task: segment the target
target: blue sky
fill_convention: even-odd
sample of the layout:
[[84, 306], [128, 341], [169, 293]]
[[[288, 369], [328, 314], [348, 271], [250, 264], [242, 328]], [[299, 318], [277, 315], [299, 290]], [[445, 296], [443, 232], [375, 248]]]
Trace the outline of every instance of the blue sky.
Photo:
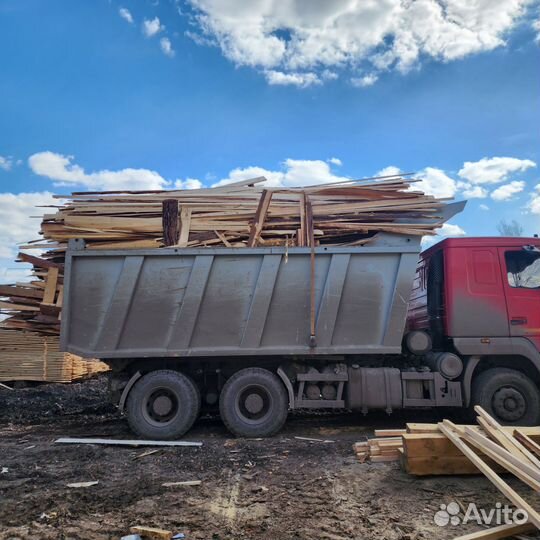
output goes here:
[[368, 11], [361, 0], [327, 2], [240, 0], [93, 0], [0, 0], [0, 211], [5, 215], [0, 230], [0, 267], [11, 268], [16, 243], [36, 238], [37, 220], [27, 220], [34, 204], [51, 203], [50, 194], [88, 189], [193, 187], [264, 172], [274, 184], [290, 185], [371, 176], [391, 166], [425, 179], [420, 186], [437, 195], [476, 196], [453, 223], [468, 234], [495, 235], [499, 219], [518, 220], [528, 234], [540, 231], [540, 154], [540, 86], [539, 5], [536, 1], [501, 0], [470, 2], [423, 0], [411, 3], [389, 0]]

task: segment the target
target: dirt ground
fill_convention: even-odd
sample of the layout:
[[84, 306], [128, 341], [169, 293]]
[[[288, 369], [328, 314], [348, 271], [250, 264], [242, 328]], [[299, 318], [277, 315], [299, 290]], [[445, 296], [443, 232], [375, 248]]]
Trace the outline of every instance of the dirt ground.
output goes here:
[[[104, 377], [81, 384], [53, 385], [10, 391], [0, 388], [0, 539], [117, 539], [128, 533], [131, 525], [143, 525], [167, 528], [190, 539], [226, 540], [231, 539], [401, 540], [452, 538], [480, 528], [475, 524], [440, 527], [434, 523], [434, 513], [453, 500], [465, 508], [470, 502], [487, 509], [506, 501], [484, 477], [446, 477], [414, 478], [401, 471], [396, 463], [363, 464], [357, 463], [350, 445], [371, 435], [379, 427], [403, 427], [406, 421], [435, 421], [429, 414], [401, 416], [340, 414], [292, 414], [284, 430], [274, 438], [262, 440], [233, 439], [218, 418], [201, 418], [185, 439], [203, 442], [202, 448], [166, 448], [142, 457], [147, 448], [53, 444], [58, 436], [132, 438], [126, 423], [111, 406], [106, 404], [106, 385]], [[198, 487], [163, 487], [164, 482], [202, 480]], [[68, 482], [98, 481], [97, 486], [69, 489]], [[332, 442], [309, 442], [294, 437], [318, 438]]]

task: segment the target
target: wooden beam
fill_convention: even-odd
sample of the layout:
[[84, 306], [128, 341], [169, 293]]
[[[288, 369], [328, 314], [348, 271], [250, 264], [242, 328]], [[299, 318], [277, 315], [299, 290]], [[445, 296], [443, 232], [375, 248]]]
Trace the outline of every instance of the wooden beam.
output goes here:
[[514, 429], [514, 437], [524, 446], [528, 448], [528, 450], [532, 452], [538, 456], [540, 456], [540, 445], [533, 440], [519, 429]]
[[262, 193], [259, 202], [253, 221], [251, 225], [247, 247], [254, 247], [257, 245], [257, 241], [262, 231], [266, 217], [270, 204], [272, 198], [273, 192], [265, 189]]
[[520, 534], [525, 534], [537, 531], [537, 527], [531, 523], [518, 524], [505, 524], [457, 537], [453, 540], [500, 540]]
[[165, 246], [172, 246], [177, 244], [179, 239], [179, 203], [177, 199], [165, 199], [162, 204], [162, 218], [163, 242]]
[[84, 438], [75, 438], [65, 437], [54, 440], [55, 443], [64, 444], [89, 444], [106, 445], [129, 446], [177, 446], [198, 447], [202, 446], [202, 442], [176, 441], [137, 440], [125, 439]]
[[39, 268], [52, 268], [54, 267], [59, 268], [63, 268], [63, 264], [57, 263], [21, 252], [19, 252], [17, 258], [21, 261], [29, 263]]

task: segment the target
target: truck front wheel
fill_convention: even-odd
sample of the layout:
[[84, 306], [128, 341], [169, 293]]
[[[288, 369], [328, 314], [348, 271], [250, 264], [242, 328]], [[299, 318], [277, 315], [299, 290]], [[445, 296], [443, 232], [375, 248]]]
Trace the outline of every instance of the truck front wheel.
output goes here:
[[220, 415], [228, 429], [237, 436], [244, 437], [265, 437], [273, 435], [281, 429], [286, 420], [288, 410], [287, 395], [282, 383], [276, 375], [266, 369], [256, 368], [247, 368], [236, 373], [228, 379], [223, 388], [220, 397]]
[[531, 379], [519, 371], [505, 368], [493, 368], [483, 372], [473, 381], [472, 396], [473, 405], [479, 405], [502, 424], [509, 425], [534, 426], [540, 424], [540, 393], [538, 388]]
[[168, 440], [179, 438], [191, 428], [198, 415], [200, 408], [200, 396], [198, 388], [190, 378], [178, 372], [170, 370], [156, 370], [145, 375], [139, 379], [129, 393], [127, 400], [127, 418], [131, 429], [140, 436], [147, 439]]

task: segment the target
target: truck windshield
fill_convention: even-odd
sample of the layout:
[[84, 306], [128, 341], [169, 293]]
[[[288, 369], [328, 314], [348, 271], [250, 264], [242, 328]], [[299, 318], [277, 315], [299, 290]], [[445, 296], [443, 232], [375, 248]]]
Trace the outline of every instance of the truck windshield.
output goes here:
[[505, 258], [507, 267], [508, 279], [510, 286], [518, 288], [526, 288], [533, 289], [540, 288], [540, 253], [524, 251], [509, 251], [505, 253]]

